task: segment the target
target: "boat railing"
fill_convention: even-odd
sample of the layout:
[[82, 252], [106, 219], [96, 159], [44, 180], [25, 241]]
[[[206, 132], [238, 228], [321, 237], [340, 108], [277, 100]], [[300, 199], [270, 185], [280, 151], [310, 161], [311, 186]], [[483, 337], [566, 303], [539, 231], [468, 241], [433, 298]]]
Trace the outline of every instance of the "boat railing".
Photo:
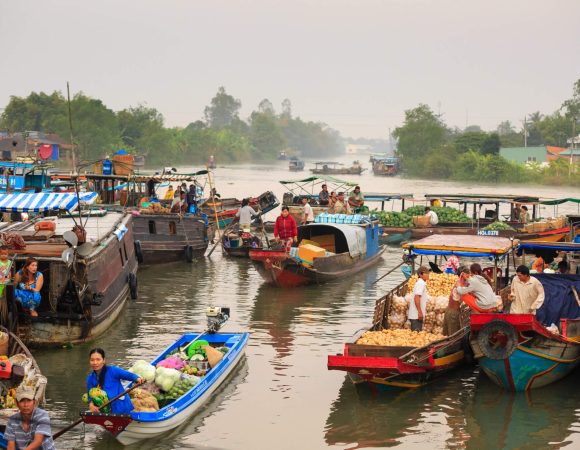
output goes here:
[[372, 330], [376, 331], [388, 328], [388, 317], [392, 302], [393, 296], [405, 296], [408, 289], [408, 280], [405, 280], [385, 295], [376, 301], [373, 319], [373, 324], [371, 328]]

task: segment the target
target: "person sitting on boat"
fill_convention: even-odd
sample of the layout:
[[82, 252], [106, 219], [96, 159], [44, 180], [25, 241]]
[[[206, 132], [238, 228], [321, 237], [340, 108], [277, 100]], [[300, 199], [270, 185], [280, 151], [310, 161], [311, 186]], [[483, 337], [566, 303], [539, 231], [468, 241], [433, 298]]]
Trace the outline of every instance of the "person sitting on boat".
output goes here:
[[183, 213], [187, 212], [187, 206], [186, 195], [185, 191], [182, 190], [180, 193], [180, 197], [178, 198], [174, 198], [171, 209], [171, 212], [176, 213]]
[[[461, 329], [460, 318], [460, 313], [461, 295], [457, 292], [457, 284], [450, 293], [448, 305], [445, 311], [443, 322], [443, 334], [446, 336], [451, 336]], [[462, 266], [457, 269], [457, 275], [460, 276], [464, 273], [469, 273], [469, 269], [465, 266]]]
[[429, 217], [429, 224], [433, 226], [438, 224], [439, 221], [438, 216], [430, 207], [426, 207], [425, 210], [425, 216]]
[[250, 232], [250, 229], [252, 218], [260, 216], [249, 204], [249, 200], [245, 197], [242, 201], [242, 205], [240, 209], [236, 213], [235, 217], [239, 220], [240, 225], [240, 229], [244, 232]]
[[427, 282], [429, 278], [429, 270], [426, 266], [421, 266], [418, 271], [418, 278], [413, 291], [413, 296], [409, 304], [408, 317], [410, 321], [412, 331], [422, 331], [423, 325], [423, 321], [426, 315], [426, 309], [428, 294]]
[[330, 195], [328, 207], [329, 206], [330, 209], [336, 202], [338, 200], [337, 195], [335, 191], [332, 191]]
[[[557, 273], [562, 274], [568, 274], [569, 272], [569, 266], [566, 260], [561, 260], [563, 261], [558, 262], [558, 269]], [[0, 251], [0, 255], [1, 257], [1, 253]]]
[[49, 412], [37, 407], [34, 389], [23, 384], [16, 391], [16, 399], [19, 412], [11, 416], [8, 420], [3, 438], [7, 441], [7, 450], [33, 449], [52, 450], [56, 449], [52, 436]]
[[285, 245], [286, 250], [289, 251], [293, 243], [297, 243], [297, 226], [294, 217], [289, 214], [289, 208], [286, 206], [282, 206], [281, 214], [276, 220], [274, 228], [274, 237], [276, 241], [282, 241]]
[[164, 197], [164, 200], [171, 200], [171, 202], [174, 198], [174, 189], [172, 185], [169, 185]]
[[328, 212], [332, 214], [352, 214], [351, 208], [348, 202], [345, 200], [345, 196], [344, 192], [339, 192], [338, 195], [337, 201], [330, 207]]
[[360, 186], [355, 186], [355, 188], [348, 198], [348, 202], [351, 207], [353, 210], [357, 210], [363, 207], [364, 203], [364, 196], [361, 191]]
[[[92, 348], [89, 353], [89, 360], [92, 371], [87, 378], [87, 392], [90, 412], [99, 412], [99, 407], [113, 398], [125, 391], [123, 386], [121, 380], [129, 381], [142, 384], [144, 379], [137, 375], [115, 366], [106, 364], [104, 350], [100, 348]], [[110, 406], [110, 411], [113, 414], [128, 414], [134, 409], [128, 393], [113, 402]], [[99, 394], [96, 399], [94, 395]], [[108, 412], [108, 407], [106, 411], [100, 412]]]
[[545, 269], [547, 269], [551, 266], [545, 262], [542, 256], [538, 256], [532, 265], [532, 270], [533, 270], [537, 273], [543, 273]]
[[196, 191], [195, 185], [194, 184], [190, 184], [188, 194], [187, 192], [186, 199], [187, 207], [187, 211], [191, 213], [195, 213], [197, 208]]
[[40, 304], [41, 300], [40, 290], [42, 289], [44, 279], [42, 274], [38, 270], [38, 262], [35, 258], [29, 257], [26, 261], [23, 268], [16, 273], [14, 280], [16, 286], [14, 290], [14, 295], [17, 301], [21, 304], [25, 311], [29, 311], [31, 316], [35, 317], [39, 316], [36, 310]]
[[211, 197], [214, 198], [220, 199], [221, 197], [221, 196], [217, 191], [215, 187], [211, 189]]
[[480, 264], [475, 263], [470, 266], [469, 273], [462, 273], [457, 282], [457, 293], [462, 296], [462, 300], [474, 311], [479, 313], [486, 312], [492, 312], [497, 310], [498, 303], [497, 298], [488, 279], [485, 278]]
[[526, 224], [530, 222], [530, 217], [527, 206], [523, 205], [522, 204], [520, 211], [519, 218], [519, 222], [523, 224]]
[[302, 201], [304, 208], [304, 213], [302, 221], [302, 225], [312, 223], [314, 222], [314, 213], [312, 208], [307, 197], [302, 197]]
[[447, 261], [443, 272], [445, 273], [452, 274], [457, 274], [459, 275], [458, 271], [460, 262], [459, 263], [459, 258], [455, 255], [451, 255]]
[[323, 183], [321, 192], [319, 194], [319, 204], [323, 206], [328, 206], [329, 204], [329, 195], [327, 187], [327, 185]]
[[7, 246], [3, 245], [0, 248], [0, 296], [2, 296], [6, 284], [10, 281], [11, 275], [11, 269], [12, 263], [9, 259], [9, 251]]
[[544, 288], [538, 279], [530, 276], [530, 272], [528, 267], [524, 265], [519, 265], [516, 270], [516, 277], [512, 280], [511, 290], [509, 298], [511, 301], [510, 314], [536, 314], [536, 312], [543, 304], [545, 296]]

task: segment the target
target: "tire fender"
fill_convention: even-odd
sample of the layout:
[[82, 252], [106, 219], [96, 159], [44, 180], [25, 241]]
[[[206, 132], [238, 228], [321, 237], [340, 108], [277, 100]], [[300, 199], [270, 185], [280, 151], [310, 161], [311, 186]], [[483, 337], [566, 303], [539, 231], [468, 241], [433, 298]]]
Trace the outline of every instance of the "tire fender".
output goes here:
[[143, 255], [142, 251], [141, 244], [140, 240], [135, 240], [134, 243], [135, 252], [136, 258], [139, 264], [142, 264], [143, 262]]
[[479, 331], [477, 337], [477, 341], [483, 354], [487, 357], [494, 360], [500, 360], [507, 359], [515, 350], [518, 344], [518, 334], [515, 328], [507, 322], [500, 320], [493, 320], [482, 327]]
[[191, 245], [187, 245], [184, 250], [185, 254], [186, 261], [191, 263], [193, 260], [193, 248]]
[[128, 277], [128, 281], [131, 299], [136, 300], [138, 297], [138, 282], [136, 274], [132, 273], [130, 273]]

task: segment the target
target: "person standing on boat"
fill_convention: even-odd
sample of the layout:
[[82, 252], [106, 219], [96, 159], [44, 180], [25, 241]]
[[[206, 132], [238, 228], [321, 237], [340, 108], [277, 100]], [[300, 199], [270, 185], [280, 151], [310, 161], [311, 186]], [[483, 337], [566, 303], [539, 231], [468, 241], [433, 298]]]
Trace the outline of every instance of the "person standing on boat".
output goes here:
[[253, 217], [258, 217], [259, 215], [249, 204], [249, 200], [245, 197], [242, 201], [242, 206], [237, 212], [235, 217], [239, 219], [240, 229], [245, 232], [250, 232], [251, 222]]
[[19, 412], [9, 418], [4, 434], [4, 438], [7, 442], [7, 450], [39, 449], [46, 450], [55, 450], [56, 448], [53, 441], [49, 415], [48, 412], [36, 406], [35, 391], [31, 387], [25, 386], [21, 386], [16, 391], [16, 399]]
[[538, 279], [530, 276], [530, 272], [528, 267], [524, 265], [519, 265], [516, 270], [516, 277], [512, 280], [511, 291], [509, 298], [512, 301], [510, 309], [510, 314], [536, 314], [536, 312], [543, 304], [545, 296], [544, 288]]
[[40, 291], [42, 288], [44, 280], [43, 275], [38, 270], [38, 262], [35, 258], [29, 257], [26, 261], [23, 268], [16, 273], [14, 280], [16, 287], [14, 290], [14, 295], [16, 299], [26, 311], [29, 311], [32, 317], [36, 317], [39, 315], [36, 311], [41, 301], [41, 296]]
[[328, 206], [329, 204], [329, 195], [327, 187], [327, 185], [323, 183], [321, 192], [319, 194], [319, 204], [323, 206]]
[[289, 213], [289, 208], [286, 206], [282, 206], [281, 214], [276, 220], [274, 228], [274, 236], [277, 241], [282, 241], [285, 245], [286, 250], [289, 251], [293, 243], [297, 243], [297, 227], [295, 219]]
[[429, 207], [426, 207], [425, 210], [425, 216], [429, 217], [429, 224], [432, 226], [436, 225], [440, 222], [439, 221], [437, 214]]
[[164, 197], [164, 200], [171, 200], [171, 202], [174, 198], [174, 189], [172, 185], [169, 185]]
[[410, 321], [412, 331], [421, 331], [423, 327], [423, 322], [426, 315], [426, 309], [428, 294], [427, 282], [429, 278], [429, 270], [426, 266], [421, 266], [418, 271], [418, 275], [419, 279], [415, 285], [413, 292], [413, 296], [409, 305], [408, 318]]
[[304, 213], [302, 221], [302, 225], [308, 224], [314, 222], [314, 213], [312, 208], [307, 197], [303, 197], [302, 201], [304, 208]]
[[522, 204], [520, 211], [519, 218], [519, 222], [523, 224], [526, 224], [530, 222], [530, 217], [527, 206], [523, 205]]
[[[457, 284], [450, 293], [448, 305], [445, 311], [443, 322], [443, 329], [442, 333], [446, 336], [451, 336], [461, 329], [460, 318], [460, 312], [461, 296], [457, 291]], [[469, 273], [469, 269], [464, 266], [460, 266], [457, 270], [457, 275], [460, 276], [464, 273]]]
[[[92, 371], [87, 378], [87, 392], [89, 404], [89, 408], [91, 412], [98, 412], [99, 409], [95, 402], [100, 406], [125, 391], [123, 386], [121, 380], [129, 381], [142, 384], [145, 380], [137, 375], [115, 366], [106, 364], [104, 350], [100, 348], [92, 348], [89, 353], [89, 360]], [[110, 406], [112, 414], [128, 414], [134, 409], [128, 393], [113, 402]], [[100, 398], [91, 397], [91, 391], [95, 388], [99, 388], [100, 392]]]
[[333, 205], [329, 210], [329, 213], [334, 214], [353, 214], [349, 203], [345, 200], [345, 196], [344, 192], [339, 192], [337, 201]]

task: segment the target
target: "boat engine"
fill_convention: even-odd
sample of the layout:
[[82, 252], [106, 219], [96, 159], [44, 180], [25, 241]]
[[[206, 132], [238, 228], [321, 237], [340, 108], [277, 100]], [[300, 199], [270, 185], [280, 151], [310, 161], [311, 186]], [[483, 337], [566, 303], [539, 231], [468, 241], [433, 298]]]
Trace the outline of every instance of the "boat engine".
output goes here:
[[0, 380], [4, 381], [5, 380], [10, 381], [10, 384], [15, 385], [19, 385], [22, 381], [24, 379], [25, 373], [24, 367], [14, 364], [7, 360], [3, 360], [5, 361], [0, 361]]
[[208, 333], [216, 333], [221, 327], [229, 318], [230, 314], [230, 307], [217, 307], [211, 306], [207, 308], [206, 313], [208, 329]]

